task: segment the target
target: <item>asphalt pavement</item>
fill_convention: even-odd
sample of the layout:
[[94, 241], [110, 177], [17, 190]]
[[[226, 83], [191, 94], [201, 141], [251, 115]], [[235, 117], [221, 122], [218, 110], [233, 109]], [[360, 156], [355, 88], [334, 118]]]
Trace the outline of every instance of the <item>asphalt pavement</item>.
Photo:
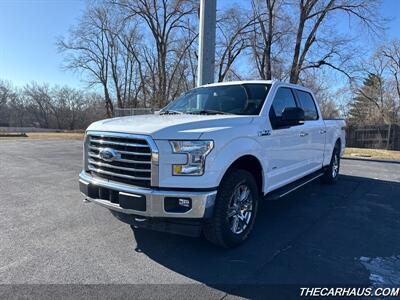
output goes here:
[[334, 185], [322, 185], [319, 181], [309, 184], [278, 201], [264, 202], [254, 232], [246, 244], [233, 250], [220, 249], [199, 238], [191, 238], [143, 230], [133, 230], [113, 217], [109, 211], [94, 204], [84, 204], [78, 189], [78, 176], [82, 162], [82, 144], [78, 141], [48, 140], [44, 141], [26, 140], [0, 141], [0, 296], [9, 297], [20, 293], [43, 298], [57, 296], [74, 298], [78, 289], [93, 297], [130, 296], [134, 293], [139, 298], [173, 298], [178, 296], [221, 299], [235, 297], [256, 298], [275, 291], [279, 297], [300, 286], [334, 286], [390, 284], [400, 286], [400, 163], [372, 162], [356, 160], [342, 160], [340, 180]]

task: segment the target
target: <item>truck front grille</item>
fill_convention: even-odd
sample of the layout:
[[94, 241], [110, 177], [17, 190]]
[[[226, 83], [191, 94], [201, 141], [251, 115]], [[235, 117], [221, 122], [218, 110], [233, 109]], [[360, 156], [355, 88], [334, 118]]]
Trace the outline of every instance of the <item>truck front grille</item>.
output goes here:
[[[145, 138], [124, 136], [105, 134], [89, 133], [87, 139], [87, 157], [88, 169], [92, 176], [142, 187], [150, 187], [151, 183], [151, 163], [152, 151], [150, 146]], [[103, 153], [112, 153], [111, 157], [106, 157]]]

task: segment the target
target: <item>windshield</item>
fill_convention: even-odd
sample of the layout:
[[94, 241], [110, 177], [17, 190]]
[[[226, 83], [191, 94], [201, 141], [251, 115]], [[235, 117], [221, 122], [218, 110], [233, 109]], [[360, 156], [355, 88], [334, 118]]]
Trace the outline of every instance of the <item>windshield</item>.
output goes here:
[[160, 114], [178, 114], [182, 113], [195, 114], [225, 114], [248, 115], [258, 115], [262, 107], [270, 87], [268, 84], [244, 84], [240, 85], [232, 85], [218, 86], [202, 87], [191, 90], [170, 103], [165, 108], [161, 110]]

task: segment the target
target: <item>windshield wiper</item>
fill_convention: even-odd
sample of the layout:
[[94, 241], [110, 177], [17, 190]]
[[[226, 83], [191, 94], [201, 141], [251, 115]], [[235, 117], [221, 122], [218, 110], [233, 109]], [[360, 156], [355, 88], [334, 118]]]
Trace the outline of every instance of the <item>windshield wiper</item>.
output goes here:
[[215, 115], [219, 114], [226, 115], [232, 115], [232, 113], [225, 112], [221, 111], [211, 110], [198, 110], [200, 111], [196, 111], [186, 112], [189, 114], [204, 114]]
[[166, 111], [162, 111], [158, 114], [162, 115], [169, 114], [183, 114], [183, 112], [174, 110], [164, 110]]

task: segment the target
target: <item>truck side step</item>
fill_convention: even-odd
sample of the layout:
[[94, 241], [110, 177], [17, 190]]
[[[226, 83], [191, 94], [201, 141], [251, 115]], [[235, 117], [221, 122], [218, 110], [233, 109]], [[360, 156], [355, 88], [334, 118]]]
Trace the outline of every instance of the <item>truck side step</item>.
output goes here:
[[292, 192], [312, 181], [320, 177], [324, 174], [324, 170], [320, 170], [318, 171], [310, 174], [285, 186], [284, 186], [265, 195], [264, 199], [267, 200], [276, 200], [283, 197]]

